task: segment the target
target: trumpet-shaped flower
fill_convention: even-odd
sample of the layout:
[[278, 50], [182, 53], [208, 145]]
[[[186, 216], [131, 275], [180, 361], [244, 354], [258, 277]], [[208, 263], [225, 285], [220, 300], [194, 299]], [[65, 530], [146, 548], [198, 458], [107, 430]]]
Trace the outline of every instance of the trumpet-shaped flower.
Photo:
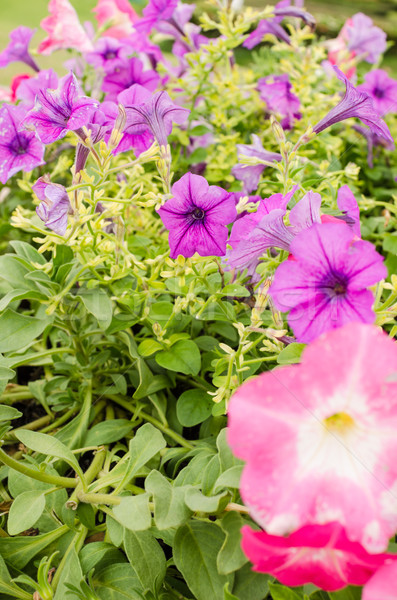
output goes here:
[[107, 74], [104, 79], [102, 87], [103, 91], [107, 93], [106, 100], [116, 101], [118, 94], [135, 84], [138, 84], [153, 92], [158, 86], [160, 82], [160, 77], [153, 69], [145, 70], [142, 61], [135, 57], [124, 60], [113, 72]]
[[178, 0], [149, 0], [149, 2], [143, 10], [143, 16], [135, 25], [136, 29], [141, 32], [149, 33], [158, 22], [167, 20], [171, 18], [178, 4]]
[[[266, 166], [262, 164], [254, 165], [242, 164], [238, 163], [232, 170], [232, 174], [239, 180], [243, 181], [243, 188], [244, 192], [249, 193], [257, 189], [260, 178]], [[259, 136], [253, 134], [252, 139], [253, 143], [251, 145], [237, 144], [237, 155], [239, 159], [243, 155], [250, 157], [254, 157], [269, 162], [280, 161], [282, 157], [279, 153], [266, 151], [261, 144]]]
[[285, 312], [289, 311], [288, 321], [295, 334], [298, 341], [308, 343], [329, 329], [338, 328], [349, 322], [373, 323], [375, 318], [372, 307], [374, 300], [373, 294], [367, 288], [375, 284], [387, 275], [382, 256], [376, 252], [375, 247], [370, 243], [362, 240], [354, 241], [354, 232], [343, 222], [316, 225], [301, 233], [290, 243], [290, 250], [295, 260], [283, 262], [276, 271], [273, 283], [269, 291], [277, 308]]
[[339, 80], [343, 81], [346, 87], [346, 91], [344, 96], [337, 106], [336, 106], [318, 123], [313, 128], [313, 132], [317, 134], [334, 124], [353, 117], [357, 117], [366, 125], [370, 128], [372, 132], [384, 138], [393, 142], [393, 139], [386, 124], [380, 117], [374, 106], [372, 98], [364, 91], [361, 91], [354, 87], [351, 83], [338, 67], [334, 66], [334, 70]]
[[170, 256], [175, 259], [180, 254], [186, 257], [191, 257], [196, 252], [202, 256], [224, 256], [226, 249], [226, 243], [228, 234], [227, 225], [235, 220], [237, 214], [233, 195], [218, 186], [210, 186], [204, 177], [187, 173], [172, 186], [172, 193], [173, 197], [157, 210], [165, 226], [169, 231]]
[[342, 39], [346, 39], [348, 49], [358, 55], [363, 55], [364, 60], [369, 63], [374, 64], [378, 62], [379, 58], [386, 50], [386, 33], [381, 29], [373, 24], [372, 19], [363, 13], [357, 13], [347, 20], [341, 31], [340, 35]]
[[57, 184], [51, 183], [48, 176], [44, 176], [39, 178], [32, 188], [34, 192], [41, 202], [36, 210], [37, 214], [47, 227], [59, 235], [64, 236], [66, 232], [68, 219], [68, 214], [72, 212], [68, 195], [64, 186]]
[[79, 85], [76, 78], [72, 72], [61, 79], [57, 90], [48, 90], [40, 89], [37, 94], [35, 108], [29, 111], [23, 122], [25, 126], [35, 128], [41, 141], [46, 144], [51, 143], [64, 137], [70, 131], [76, 131], [88, 123], [99, 104], [98, 102], [89, 97], [80, 95]]
[[36, 63], [29, 52], [29, 44], [36, 31], [24, 26], [20, 26], [10, 33], [10, 42], [6, 49], [0, 53], [0, 68], [5, 67], [11, 63], [16, 62], [22, 62], [26, 64], [36, 71], [40, 70]]
[[378, 135], [366, 127], [359, 125], [353, 125], [353, 129], [365, 138], [367, 142], [367, 162], [370, 167], [373, 168], [373, 163], [374, 153], [373, 149], [376, 147], [382, 147], [390, 151], [394, 150], [394, 142]]
[[167, 139], [172, 130], [172, 122], [180, 124], [185, 122], [190, 111], [173, 103], [167, 93], [163, 91], [152, 94], [145, 88], [139, 85], [134, 85], [118, 95], [118, 101], [125, 107], [127, 118], [125, 133], [126, 134], [135, 136], [141, 140], [136, 139], [133, 146], [140, 151], [146, 150], [152, 144], [154, 139], [158, 142], [159, 146], [167, 146]]
[[37, 138], [34, 133], [21, 130], [21, 124], [22, 120], [25, 115], [25, 110], [19, 106], [11, 106], [4, 104], [0, 109], [0, 182], [4, 184], [11, 177], [19, 171], [30, 172], [36, 167], [45, 163], [43, 159], [44, 153], [44, 146]]
[[292, 87], [288, 74], [281, 74], [283, 75], [269, 76], [259, 79], [258, 83], [258, 87], [261, 99], [265, 102], [269, 112], [280, 115], [282, 118], [281, 124], [284, 129], [288, 129], [292, 128], [294, 119], [301, 119], [300, 108], [300, 99], [291, 91]]
[[364, 587], [362, 594], [362, 600], [397, 600], [397, 588], [396, 584], [397, 578], [397, 562], [394, 560], [388, 562], [379, 568], [377, 572], [373, 576]]
[[75, 10], [68, 0], [50, 0], [49, 5], [49, 9], [50, 15], [41, 21], [41, 27], [50, 35], [39, 44], [38, 52], [45, 55], [50, 55], [54, 50], [72, 48], [81, 52], [90, 52], [93, 48], [92, 43], [80, 22]]
[[397, 382], [394, 376], [397, 370], [397, 348], [392, 339], [375, 327], [358, 323], [351, 324], [322, 336], [304, 350], [301, 364], [280, 368], [260, 375], [243, 384], [232, 396], [229, 407], [228, 441], [234, 453], [246, 462], [240, 485], [241, 495], [253, 518], [271, 535], [287, 535], [306, 525], [325, 524], [337, 521], [343, 526], [349, 539], [362, 545], [370, 553], [383, 552], [397, 528], [397, 471], [395, 458], [397, 450], [396, 430], [397, 422]]
[[381, 117], [389, 113], [397, 113], [397, 80], [390, 78], [384, 69], [376, 69], [367, 73], [364, 78], [364, 83], [358, 86], [357, 85], [357, 90], [366, 92], [372, 99], [375, 109]]
[[122, 63], [128, 53], [128, 47], [116, 39], [111, 37], [100, 37], [96, 43], [93, 51], [86, 54], [85, 59], [86, 57], [87, 62], [97, 68], [101, 68], [106, 72], [111, 72]]
[[[297, 586], [311, 583], [326, 591], [335, 591], [350, 585], [364, 585], [376, 571], [385, 564], [394, 564], [392, 553], [371, 554], [366, 551], [361, 544], [349, 540], [343, 527], [337, 521], [324, 525], [307, 525], [286, 537], [282, 537], [271, 535], [263, 531], [255, 531], [246, 525], [242, 529], [242, 549], [254, 565], [254, 570], [270, 574], [277, 578], [283, 584], [289, 586]], [[385, 597], [379, 594], [375, 600]]]
[[132, 7], [128, 0], [99, 0], [96, 6], [93, 10], [95, 14], [98, 24], [101, 28], [108, 24], [108, 27], [105, 33], [107, 37], [118, 39], [126, 38], [130, 36], [134, 33], [133, 24], [138, 20], [138, 16]]
[[25, 108], [29, 110], [33, 108], [35, 104], [35, 100], [40, 90], [56, 89], [58, 85], [58, 75], [51, 69], [43, 70], [38, 73], [36, 77], [32, 77], [21, 82], [16, 91], [16, 97], [21, 100]]

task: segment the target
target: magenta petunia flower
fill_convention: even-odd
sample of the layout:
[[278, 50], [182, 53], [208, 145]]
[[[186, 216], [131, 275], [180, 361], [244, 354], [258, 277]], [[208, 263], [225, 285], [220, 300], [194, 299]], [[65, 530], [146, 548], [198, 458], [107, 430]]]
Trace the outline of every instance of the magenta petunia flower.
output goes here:
[[374, 64], [378, 62], [379, 58], [385, 51], [387, 46], [386, 41], [386, 33], [381, 29], [373, 24], [372, 19], [363, 13], [357, 13], [347, 20], [339, 35], [346, 40], [348, 49], [358, 55], [363, 55], [363, 58], [369, 63]]
[[380, 567], [378, 571], [373, 576], [364, 587], [362, 594], [362, 600], [397, 600], [397, 588], [396, 584], [397, 578], [397, 562], [393, 560]]
[[357, 117], [377, 135], [394, 142], [386, 123], [380, 117], [374, 106], [372, 99], [365, 91], [361, 91], [354, 87], [344, 74], [338, 67], [334, 66], [333, 68], [339, 80], [343, 81], [346, 87], [346, 91], [344, 96], [337, 106], [332, 109], [318, 124], [313, 127], [313, 132], [317, 134], [334, 124], [353, 117]]
[[[256, 165], [238, 164], [232, 168], [232, 173], [236, 179], [243, 181], [243, 190], [248, 194], [257, 189], [260, 178], [266, 166], [260, 164]], [[243, 155], [250, 157], [254, 157], [268, 162], [281, 161], [282, 156], [278, 153], [266, 151], [262, 145], [259, 136], [252, 134], [252, 145], [237, 144], [237, 155], [239, 159]]]
[[167, 139], [172, 130], [172, 122], [182, 124], [187, 118], [190, 111], [173, 103], [167, 93], [163, 91], [152, 94], [146, 89], [139, 85], [134, 85], [118, 95], [118, 100], [125, 108], [127, 116], [127, 121], [125, 130], [125, 134], [132, 135], [141, 139], [141, 143], [137, 138], [133, 145], [140, 152], [147, 149], [153, 142], [155, 138], [160, 146], [167, 146]]
[[93, 10], [95, 14], [99, 27], [108, 26], [105, 33], [107, 37], [118, 39], [126, 38], [134, 34], [133, 24], [137, 21], [139, 17], [132, 7], [128, 0], [99, 0], [96, 6]]
[[370, 242], [353, 240], [354, 232], [344, 223], [326, 223], [319, 225], [315, 225], [300, 233], [290, 244], [290, 250], [295, 260], [284, 261], [276, 270], [273, 283], [269, 291], [277, 308], [284, 312], [289, 311], [288, 321], [299, 342], [310, 342], [326, 331], [340, 327], [349, 322], [373, 323], [375, 318], [372, 307], [374, 300], [373, 293], [367, 289], [388, 275], [382, 256], [376, 252], [375, 248]]
[[176, 258], [180, 254], [186, 257], [191, 257], [196, 252], [202, 256], [224, 256], [226, 249], [226, 243], [228, 234], [227, 225], [234, 221], [237, 215], [233, 195], [218, 186], [210, 186], [204, 177], [187, 173], [172, 186], [173, 197], [157, 210], [165, 226], [169, 231], [170, 258]]
[[72, 72], [60, 80], [57, 90], [46, 90], [40, 89], [37, 94], [35, 108], [29, 111], [23, 122], [25, 126], [35, 128], [41, 141], [46, 144], [52, 143], [62, 138], [70, 131], [74, 131], [78, 130], [89, 122], [99, 104], [98, 102], [89, 97], [80, 95], [80, 89], [76, 78]]
[[159, 21], [163, 21], [171, 18], [178, 4], [178, 0], [149, 0], [149, 2], [143, 10], [143, 17], [134, 25], [137, 31], [149, 33], [152, 29]]
[[101, 68], [107, 73], [112, 72], [120, 65], [131, 51], [125, 44], [123, 44], [117, 39], [110, 37], [102, 37], [97, 40], [93, 51], [86, 54], [85, 58], [87, 62], [97, 68]]
[[116, 101], [118, 94], [135, 84], [139, 84], [148, 90], [153, 91], [160, 85], [160, 76], [153, 70], [145, 70], [142, 61], [135, 57], [124, 60], [112, 73], [108, 73], [105, 77], [102, 86], [103, 91], [107, 93], [106, 100]]
[[68, 195], [66, 189], [62, 185], [51, 183], [49, 176], [43, 176], [38, 179], [36, 183], [32, 186], [32, 189], [41, 202], [36, 209], [37, 214], [47, 227], [59, 235], [64, 236], [66, 232], [68, 220], [68, 216], [72, 211]]
[[[247, 556], [254, 565], [254, 570], [272, 575], [278, 579], [285, 586], [297, 586], [312, 583], [323, 590], [330, 591], [340, 590], [348, 585], [364, 585], [375, 572], [385, 564], [396, 563], [397, 556], [387, 553], [369, 554], [361, 544], [349, 540], [343, 527], [337, 521], [324, 525], [306, 525], [295, 532], [286, 537], [270, 535], [263, 531], [255, 531], [248, 526], [242, 527], [242, 549]], [[381, 594], [375, 599], [384, 598]]]
[[301, 364], [278, 368], [247, 381], [232, 396], [229, 407], [228, 441], [235, 455], [246, 462], [240, 484], [241, 495], [253, 519], [271, 535], [287, 535], [306, 525], [319, 525], [338, 521], [352, 542], [359, 542], [369, 553], [384, 552], [397, 528], [396, 493], [397, 487], [396, 451], [397, 443], [395, 432], [397, 424], [397, 382], [393, 375], [397, 370], [397, 347], [391, 338], [374, 326], [357, 323], [351, 324], [322, 336], [304, 350]]
[[37, 29], [31, 29], [24, 26], [20, 26], [10, 33], [10, 42], [6, 49], [0, 53], [0, 68], [5, 67], [11, 63], [16, 62], [22, 62], [28, 65], [34, 70], [38, 72], [40, 69], [32, 57], [29, 52], [29, 47], [31, 40]]
[[22, 101], [24, 107], [28, 110], [34, 107], [36, 97], [40, 90], [55, 89], [58, 87], [58, 75], [51, 69], [46, 70], [42, 70], [34, 77], [26, 79], [19, 84], [16, 93], [17, 98]]
[[30, 172], [37, 166], [45, 164], [44, 158], [44, 146], [37, 138], [34, 133], [21, 130], [21, 123], [26, 113], [23, 107], [4, 104], [0, 109], [0, 179], [1, 183], [6, 184], [7, 180], [19, 171]]
[[41, 27], [50, 35], [39, 44], [38, 52], [45, 55], [50, 55], [54, 50], [71, 48], [83, 52], [90, 52], [93, 48], [92, 43], [80, 22], [75, 10], [68, 0], [50, 0], [49, 5], [49, 9], [50, 15], [41, 21]]
[[258, 84], [258, 88], [261, 98], [266, 104], [268, 111], [281, 116], [282, 118], [281, 124], [284, 129], [292, 129], [294, 119], [301, 119], [300, 106], [300, 99], [291, 91], [292, 87], [287, 73], [281, 75], [272, 75], [259, 79]]
[[389, 113], [397, 113], [397, 80], [393, 79], [388, 76], [387, 72], [382, 69], [376, 69], [367, 73], [364, 78], [364, 83], [358, 86], [357, 85], [357, 90], [366, 92], [371, 98], [375, 109], [381, 117]]

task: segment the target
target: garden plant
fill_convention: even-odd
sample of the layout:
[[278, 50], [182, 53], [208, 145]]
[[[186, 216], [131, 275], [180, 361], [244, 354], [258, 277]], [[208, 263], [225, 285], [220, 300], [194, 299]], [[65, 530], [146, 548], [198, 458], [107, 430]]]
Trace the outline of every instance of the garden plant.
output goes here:
[[[315, 17], [297, 0], [252, 9], [239, 0], [210, 0], [198, 9], [179, 0], [151, 0], [141, 9], [124, 0], [98, 0], [94, 23], [82, 23], [69, 0], [50, 0], [40, 42], [34, 29], [18, 26], [0, 53], [0, 68], [17, 62], [21, 71], [0, 93], [0, 600], [397, 600], [397, 352], [395, 344], [397, 305], [397, 151], [397, 81], [380, 65], [388, 44], [385, 33], [361, 12], [348, 19], [335, 40], [317, 34]], [[59, 50], [70, 53], [59, 73], [40, 67], [42, 58]]]

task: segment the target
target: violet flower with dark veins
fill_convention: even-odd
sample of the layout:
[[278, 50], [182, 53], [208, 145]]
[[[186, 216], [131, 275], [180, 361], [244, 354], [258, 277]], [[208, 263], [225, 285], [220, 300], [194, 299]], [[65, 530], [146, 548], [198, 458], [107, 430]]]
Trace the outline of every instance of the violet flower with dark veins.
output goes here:
[[139, 85], [134, 85], [117, 96], [119, 102], [124, 105], [127, 115], [127, 119], [125, 133], [136, 135], [146, 136], [148, 142], [147, 133], [153, 135], [160, 147], [167, 147], [167, 139], [172, 130], [172, 122], [182, 124], [187, 118], [190, 111], [173, 103], [168, 94], [164, 91], [157, 92], [153, 95], [146, 89]]
[[72, 214], [70, 201], [66, 190], [63, 185], [51, 183], [49, 176], [47, 175], [39, 178], [32, 188], [34, 192], [41, 202], [36, 209], [37, 214], [47, 227], [59, 235], [64, 236], [66, 232], [68, 221], [68, 214]]
[[7, 47], [0, 54], [0, 68], [5, 67], [11, 63], [16, 62], [23, 62], [37, 72], [41, 71], [40, 69], [32, 57], [29, 52], [29, 44], [37, 29], [31, 29], [24, 26], [20, 26], [10, 33], [10, 41]]
[[16, 91], [16, 98], [21, 101], [26, 110], [29, 110], [33, 108], [35, 104], [35, 100], [37, 95], [40, 90], [55, 89], [58, 85], [58, 75], [51, 69], [43, 70], [38, 73], [36, 77], [32, 77], [24, 80], [20, 83]]
[[87, 53], [85, 56], [86, 61], [94, 67], [103, 69], [107, 73], [111, 73], [126, 57], [132, 51], [129, 47], [121, 41], [117, 39], [109, 37], [101, 37], [96, 42], [93, 51]]
[[[260, 178], [267, 165], [260, 164], [254, 165], [239, 163], [233, 167], [232, 174], [239, 180], [243, 182], [243, 191], [248, 194], [257, 189]], [[251, 145], [237, 144], [237, 155], [239, 159], [243, 155], [253, 157], [269, 162], [277, 161], [278, 163], [282, 159], [281, 154], [264, 150], [259, 137], [254, 133], [251, 137], [253, 142]]]
[[37, 166], [45, 164], [44, 158], [44, 146], [34, 133], [21, 129], [21, 123], [26, 113], [25, 109], [20, 106], [11, 106], [4, 103], [0, 110], [0, 183], [6, 184], [7, 180], [19, 171], [30, 172]]
[[140, 59], [134, 57], [125, 60], [119, 64], [113, 72], [106, 75], [102, 85], [102, 89], [106, 94], [106, 100], [116, 101], [118, 94], [132, 86], [134, 84], [138, 84], [144, 87], [148, 90], [153, 91], [160, 85], [160, 76], [153, 70], [144, 70], [144, 65]]
[[281, 126], [285, 129], [291, 129], [295, 119], [300, 120], [301, 118], [300, 108], [301, 104], [299, 99], [292, 91], [292, 84], [290, 83], [288, 74], [271, 75], [258, 80], [258, 88], [261, 98], [266, 104], [269, 111], [282, 117]]
[[204, 177], [187, 173], [172, 186], [173, 197], [165, 202], [158, 212], [165, 226], [169, 231], [170, 258], [177, 258], [178, 254], [190, 258], [196, 252], [202, 256], [224, 256], [226, 249], [226, 244], [228, 233], [227, 225], [235, 220], [237, 214], [233, 195], [218, 186], [210, 186]]
[[75, 76], [72, 72], [60, 80], [57, 90], [39, 90], [36, 99], [35, 108], [29, 111], [23, 122], [27, 128], [35, 128], [40, 139], [43, 143], [48, 144], [52, 143], [64, 137], [70, 131], [78, 131], [85, 125], [90, 122], [92, 116], [100, 103], [89, 97], [81, 95], [78, 83]]
[[392, 142], [394, 141], [386, 124], [380, 117], [375, 109], [372, 99], [368, 94], [355, 88], [339, 68], [334, 66], [334, 70], [339, 80], [343, 81], [346, 87], [346, 91], [344, 96], [337, 106], [336, 106], [318, 123], [313, 128], [313, 132], [317, 134], [326, 129], [334, 124], [353, 117], [359, 118], [363, 123], [369, 127], [372, 132]]
[[178, 4], [178, 0], [149, 0], [149, 2], [143, 10], [143, 17], [133, 25], [138, 32], [144, 32], [148, 34], [159, 21], [167, 20], [171, 18]]
[[358, 86], [357, 85], [357, 90], [366, 92], [372, 99], [376, 111], [378, 112], [379, 116], [383, 116], [389, 113], [397, 113], [397, 80], [394, 79], [388, 76], [387, 72], [382, 69], [375, 69], [368, 72], [364, 77], [364, 83]]

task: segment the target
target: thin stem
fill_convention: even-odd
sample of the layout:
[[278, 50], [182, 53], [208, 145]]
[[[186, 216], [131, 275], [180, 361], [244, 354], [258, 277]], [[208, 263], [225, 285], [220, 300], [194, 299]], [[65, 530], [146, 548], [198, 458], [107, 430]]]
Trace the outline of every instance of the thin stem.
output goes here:
[[36, 480], [66, 488], [75, 488], [78, 483], [78, 479], [60, 476], [51, 475], [41, 471], [37, 471], [14, 459], [7, 454], [0, 448], [0, 462], [21, 473]]
[[77, 494], [77, 498], [80, 502], [98, 505], [102, 504], [109, 505], [119, 505], [121, 501], [121, 497], [113, 496], [109, 494], [93, 493], [86, 493], [80, 490]]
[[84, 543], [88, 530], [85, 526], [81, 526], [81, 529], [76, 533], [66, 551], [57, 569], [53, 579], [51, 583], [51, 587], [55, 591], [59, 583], [63, 568], [67, 563], [70, 554], [75, 550], [77, 554], [80, 551]]

